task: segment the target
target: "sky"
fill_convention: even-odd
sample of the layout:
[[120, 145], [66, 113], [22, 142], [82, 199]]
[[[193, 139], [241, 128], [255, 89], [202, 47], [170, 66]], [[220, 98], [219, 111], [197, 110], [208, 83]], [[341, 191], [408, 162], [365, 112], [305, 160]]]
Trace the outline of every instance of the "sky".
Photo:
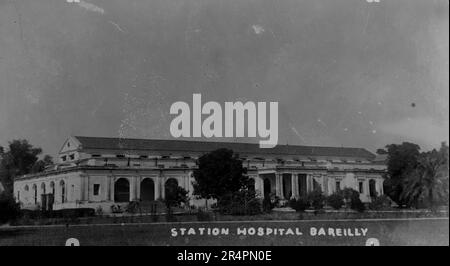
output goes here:
[[[364, 0], [116, 0], [0, 0], [0, 146], [6, 146], [12, 139], [27, 139], [35, 146], [43, 148], [45, 154], [55, 155], [69, 135], [170, 139], [170, 123], [174, 117], [169, 112], [171, 104], [177, 101], [192, 103], [192, 93], [201, 93], [203, 102], [248, 101], [279, 101], [279, 144], [363, 147], [373, 152], [389, 144], [407, 141], [417, 143], [425, 150], [439, 147], [441, 142], [449, 140], [449, 10], [447, 0], [381, 0], [377, 2]], [[258, 142], [258, 139], [211, 139], [221, 141], [243, 141]]]

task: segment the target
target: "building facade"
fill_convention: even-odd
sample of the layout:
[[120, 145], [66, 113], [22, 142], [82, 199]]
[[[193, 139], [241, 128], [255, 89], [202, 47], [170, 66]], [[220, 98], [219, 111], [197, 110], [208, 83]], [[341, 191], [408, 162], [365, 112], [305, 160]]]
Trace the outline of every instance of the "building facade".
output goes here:
[[131, 201], [152, 201], [165, 198], [167, 183], [177, 184], [188, 191], [192, 205], [203, 205], [205, 200], [193, 198], [193, 172], [197, 166], [196, 161], [203, 154], [221, 148], [228, 148], [238, 153], [259, 197], [275, 195], [282, 199], [298, 198], [315, 189], [320, 189], [327, 195], [344, 188], [349, 187], [359, 191], [362, 202], [370, 202], [372, 196], [383, 194], [383, 175], [387, 169], [384, 161], [378, 161], [375, 155], [364, 149], [332, 147], [280, 145], [271, 149], [260, 149], [258, 144], [169, 140], [129, 139], [72, 136], [67, 139], [60, 150], [57, 163], [43, 172], [17, 178], [14, 183], [14, 194], [17, 201], [21, 203], [22, 208], [33, 209], [45, 207], [47, 209], [82, 208], [101, 208], [105, 212], [109, 212], [112, 205], [125, 204]]

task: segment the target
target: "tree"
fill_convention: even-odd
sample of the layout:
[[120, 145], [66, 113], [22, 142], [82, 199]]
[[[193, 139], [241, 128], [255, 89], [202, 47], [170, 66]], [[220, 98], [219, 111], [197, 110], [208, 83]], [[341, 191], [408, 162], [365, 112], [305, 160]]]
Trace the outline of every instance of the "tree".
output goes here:
[[44, 171], [46, 167], [47, 167], [54, 164], [53, 162], [53, 158], [49, 155], [45, 155], [43, 159], [42, 160], [38, 160], [33, 166], [31, 170], [32, 173], [36, 173]]
[[220, 200], [220, 198], [229, 193], [233, 193], [246, 188], [249, 182], [249, 178], [245, 175], [247, 170], [242, 166], [242, 162], [236, 154], [234, 154], [232, 150], [226, 149], [219, 149], [206, 154], [205, 154], [198, 159], [198, 168], [194, 172], [195, 181], [193, 184], [194, 190], [194, 194], [206, 199], [211, 199], [211, 198]]
[[407, 203], [401, 195], [403, 190], [404, 181], [408, 176], [416, 167], [418, 163], [418, 159], [420, 154], [420, 147], [416, 144], [405, 142], [401, 144], [392, 144], [386, 146], [388, 153], [388, 160], [386, 181], [384, 183], [384, 190], [387, 195], [395, 202], [400, 206], [404, 205]]
[[182, 203], [186, 203], [188, 200], [188, 192], [183, 188], [179, 186], [175, 183], [170, 183], [165, 186], [166, 191], [165, 200], [166, 206], [169, 210], [172, 207], [178, 206]]
[[9, 143], [9, 148], [7, 152], [3, 147], [0, 150], [0, 180], [3, 184], [4, 187], [7, 192], [12, 193], [13, 189], [13, 183], [15, 177], [27, 174], [32, 173], [34, 168], [37, 170], [44, 170], [41, 166], [50, 163], [52, 157], [48, 156], [44, 157], [43, 161], [39, 163], [40, 166], [34, 166], [38, 161], [38, 155], [42, 153], [42, 149], [33, 147], [27, 140], [14, 140]]
[[448, 160], [448, 146], [443, 142], [439, 151], [435, 150], [420, 154], [416, 168], [409, 174], [408, 178], [403, 181], [403, 190], [401, 196], [402, 200], [406, 202], [409, 206], [413, 206], [417, 208], [422, 207], [434, 207], [441, 204], [448, 204], [449, 189]]

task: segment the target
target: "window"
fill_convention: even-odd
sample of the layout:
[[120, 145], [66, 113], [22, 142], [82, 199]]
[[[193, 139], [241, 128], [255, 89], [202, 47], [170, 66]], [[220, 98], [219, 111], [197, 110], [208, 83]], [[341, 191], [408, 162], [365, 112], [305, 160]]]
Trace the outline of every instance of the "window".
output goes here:
[[336, 181], [336, 192], [340, 191], [340, 181]]
[[93, 187], [93, 194], [94, 196], [98, 196], [100, 191], [100, 184], [94, 184]]
[[101, 157], [101, 155], [99, 154], [93, 154], [90, 156], [95, 157]]
[[359, 183], [359, 193], [362, 194], [364, 193], [363, 183], [361, 180]]
[[74, 160], [75, 159], [75, 155], [74, 154], [70, 154], [69, 158], [71, 159], [69, 160]]
[[60, 181], [61, 195], [61, 203], [65, 203], [66, 195], [66, 190], [64, 181]]
[[125, 158], [125, 155], [119, 154], [115, 156], [118, 158]]
[[62, 161], [66, 161], [67, 157], [66, 156], [62, 156], [61, 159]]

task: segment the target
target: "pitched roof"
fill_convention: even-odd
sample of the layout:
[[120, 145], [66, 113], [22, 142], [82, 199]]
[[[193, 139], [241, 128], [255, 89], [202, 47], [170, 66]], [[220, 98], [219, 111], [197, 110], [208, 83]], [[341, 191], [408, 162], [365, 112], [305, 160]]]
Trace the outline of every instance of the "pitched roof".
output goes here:
[[244, 143], [220, 142], [176, 140], [144, 139], [116, 138], [74, 136], [81, 143], [82, 149], [97, 149], [120, 150], [128, 151], [132, 150], [141, 151], [172, 151], [201, 152], [199, 153], [209, 152], [221, 148], [228, 148], [239, 154], [284, 155], [310, 156], [343, 157], [362, 158], [372, 160], [376, 156], [365, 149], [361, 148], [335, 147], [311, 146], [283, 145], [278, 145], [273, 148], [260, 148], [258, 144]]

